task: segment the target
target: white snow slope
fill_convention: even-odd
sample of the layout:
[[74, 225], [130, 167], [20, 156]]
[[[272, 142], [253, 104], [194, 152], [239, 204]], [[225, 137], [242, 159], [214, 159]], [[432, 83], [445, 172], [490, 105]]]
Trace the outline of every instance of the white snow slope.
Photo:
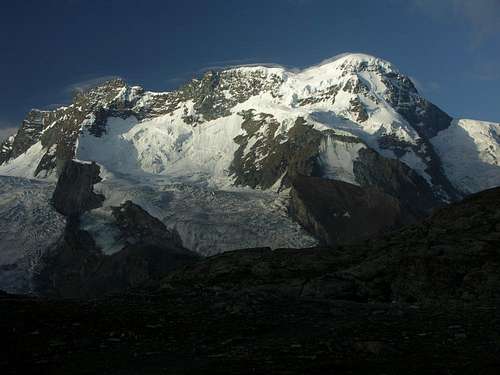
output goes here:
[[442, 161], [446, 174], [451, 181], [463, 191], [471, 193], [490, 188], [500, 186], [500, 124], [464, 119], [455, 119], [449, 128], [442, 131], [431, 140]]

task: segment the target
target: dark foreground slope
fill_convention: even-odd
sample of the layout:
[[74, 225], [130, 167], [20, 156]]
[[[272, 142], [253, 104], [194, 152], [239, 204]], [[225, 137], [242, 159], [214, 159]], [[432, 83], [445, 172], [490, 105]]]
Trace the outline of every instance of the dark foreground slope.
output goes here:
[[0, 353], [0, 369], [2, 373], [175, 374], [206, 373], [335, 374], [498, 374], [500, 367], [499, 265], [500, 261], [500, 188], [473, 195], [462, 202], [440, 210], [424, 222], [377, 239], [343, 247], [294, 250], [255, 249], [232, 252], [201, 260], [167, 275], [159, 287], [101, 300], [83, 301], [51, 300], [4, 295], [0, 296], [0, 326], [3, 349]]

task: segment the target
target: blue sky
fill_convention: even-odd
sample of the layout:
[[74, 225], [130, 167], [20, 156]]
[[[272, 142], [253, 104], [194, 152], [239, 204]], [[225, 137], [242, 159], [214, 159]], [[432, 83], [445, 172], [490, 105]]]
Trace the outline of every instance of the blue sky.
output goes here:
[[309, 66], [345, 51], [369, 53], [389, 60], [414, 79], [424, 95], [453, 116], [500, 121], [500, 0], [380, 0], [376, 1], [292, 0], [231, 0], [184, 1], [125, 0], [25, 0], [21, 1], [2, 1], [0, 7], [0, 83], [0, 129], [16, 127], [30, 108], [49, 108], [69, 101], [72, 89], [94, 84], [107, 77], [120, 76], [132, 84], [138, 84], [153, 90], [173, 89], [189, 78], [211, 67], [251, 63], [275, 63], [298, 68]]

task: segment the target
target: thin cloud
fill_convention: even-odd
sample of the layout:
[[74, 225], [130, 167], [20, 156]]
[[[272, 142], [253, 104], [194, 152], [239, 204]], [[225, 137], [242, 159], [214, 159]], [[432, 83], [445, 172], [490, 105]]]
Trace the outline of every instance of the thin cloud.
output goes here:
[[423, 93], [425, 90], [424, 86], [419, 80], [412, 76], [409, 76], [410, 79], [416, 88], [420, 93]]
[[165, 82], [170, 85], [173, 85], [182, 83], [186, 81], [188, 79], [185, 77], [171, 77], [173, 78], [168, 78]]
[[18, 129], [11, 124], [7, 122], [3, 121], [0, 121], [0, 142], [4, 141], [6, 139], [12, 135], [15, 134]]
[[465, 22], [469, 27], [471, 31], [472, 42], [473, 46], [477, 46], [485, 42], [486, 40], [500, 32], [500, 1], [496, 0], [426, 0], [413, 0], [412, 6], [428, 14], [439, 18], [452, 16], [454, 18]]
[[215, 65], [207, 66], [203, 67], [195, 72], [201, 74], [208, 71], [216, 71], [235, 68], [246, 67], [253, 67], [262, 66], [270, 68], [287, 68], [284, 66], [279, 64], [269, 63], [265, 63], [261, 62], [263, 63], [249, 63], [245, 64], [225, 65]]
[[330, 58], [324, 60], [319, 63], [318, 65], [325, 65], [340, 59], [349, 55], [353, 53], [354, 52], [345, 52], [336, 55]]
[[244, 67], [261, 66], [272, 67], [285, 68], [285, 66], [278, 64], [273, 63], [271, 59], [267, 58], [248, 58], [244, 59], [225, 60], [209, 62], [204, 66], [197, 69], [194, 73], [201, 74], [207, 71], [216, 70], [214, 71], [233, 68]]
[[428, 91], [434, 92], [440, 90], [441, 88], [441, 84], [438, 84], [440, 83], [433, 81], [429, 81], [426, 86], [428, 87]]
[[170, 86], [177, 86], [186, 82], [195, 77], [198, 77], [209, 71], [219, 71], [227, 69], [242, 67], [262, 66], [271, 67], [285, 68], [287, 67], [277, 64], [271, 63], [269, 58], [246, 58], [244, 59], [234, 59], [214, 61], [209, 62], [195, 70], [186, 72], [174, 77], [167, 78], [164, 82]]
[[418, 91], [419, 93], [424, 94], [429, 94], [433, 93], [437, 91], [441, 88], [441, 86], [438, 82], [434, 81], [426, 81], [424, 82], [419, 80], [412, 76], [409, 76], [410, 80], [411, 80]]
[[301, 6], [310, 4], [313, 0], [286, 0], [287, 3], [298, 6]]
[[49, 110], [53, 110], [69, 105], [66, 103], [52, 103], [44, 107], [44, 109]]
[[66, 94], [71, 94], [77, 92], [85, 91], [98, 85], [110, 80], [120, 78], [119, 76], [111, 75], [101, 76], [88, 79], [77, 82], [69, 85], [64, 88], [63, 93]]
[[500, 80], [500, 72], [496, 63], [491, 61], [482, 61], [475, 66], [473, 73], [474, 77], [482, 81], [495, 81]]
[[241, 59], [233, 59], [223, 60], [213, 61], [206, 64], [207, 65], [212, 66], [210, 65], [215, 65], [220, 66], [218, 65], [227, 66], [231, 66], [245, 64], [253, 63], [257, 63], [265, 61], [269, 62], [271, 60], [268, 58], [245, 58]]

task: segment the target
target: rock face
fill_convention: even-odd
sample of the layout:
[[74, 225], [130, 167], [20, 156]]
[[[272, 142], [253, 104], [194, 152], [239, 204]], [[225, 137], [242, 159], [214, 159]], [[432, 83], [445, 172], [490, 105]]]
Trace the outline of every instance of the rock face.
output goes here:
[[[269, 188], [281, 179], [280, 183], [281, 187], [288, 186], [294, 175], [301, 174], [309, 175], [318, 173], [317, 157], [319, 157], [321, 141], [325, 139], [326, 135], [316, 130], [301, 117], [297, 119], [289, 131], [288, 136], [276, 135], [279, 125], [272, 115], [262, 113], [257, 116], [253, 115], [253, 110], [243, 114], [245, 119], [241, 128], [245, 130], [245, 135], [238, 136], [235, 140], [240, 146], [236, 152], [230, 168], [230, 174], [235, 177], [235, 184], [244, 186]], [[268, 127], [267, 133], [260, 133], [264, 124]], [[257, 138], [250, 147], [249, 143], [252, 138]], [[245, 153], [246, 148], [250, 148], [250, 152]]]
[[139, 206], [127, 201], [120, 206], [113, 209], [114, 224], [120, 234], [116, 240], [123, 244], [119, 251], [111, 255], [105, 255], [99, 247], [90, 233], [81, 229], [80, 218], [82, 214], [101, 205], [104, 196], [94, 193], [93, 185], [101, 180], [99, 176], [99, 167], [94, 163], [85, 164], [71, 160], [65, 164], [53, 195], [52, 201], [56, 210], [68, 218], [64, 234], [55, 244], [50, 246], [37, 264], [33, 283], [35, 292], [41, 295], [69, 298], [85, 298], [99, 296], [141, 286], [143, 287], [158, 280], [169, 271], [197, 260], [199, 255], [184, 248], [177, 233], [169, 231], [162, 222], [150, 215]]
[[126, 201], [121, 206], [113, 208], [113, 215], [120, 232], [123, 241], [132, 246], [139, 244], [144, 245], [150, 245], [158, 247], [162, 247], [166, 244], [170, 244], [170, 246], [176, 246], [182, 250], [182, 242], [177, 232], [173, 231], [169, 231], [161, 221], [151, 216], [139, 206], [130, 201]]
[[[261, 290], [273, 293], [320, 298], [386, 302], [396, 301], [425, 304], [472, 303], [490, 304], [500, 302], [500, 187], [474, 195], [461, 202], [440, 209], [424, 221], [378, 238], [343, 246], [297, 250], [283, 249], [272, 251], [268, 249], [257, 249], [229, 252], [218, 256], [210, 257], [182, 270], [174, 272], [164, 280], [164, 286], [170, 288], [186, 287], [223, 288], [227, 290]], [[365, 199], [367, 195], [361, 195], [359, 199]]]
[[426, 216], [434, 208], [439, 205], [440, 201], [435, 196], [426, 181], [419, 175], [405, 164], [393, 159], [384, 158], [372, 150], [368, 149], [361, 149], [359, 152], [359, 158], [353, 162], [353, 172], [357, 180], [361, 186], [369, 187], [373, 187], [394, 197], [400, 201], [402, 206], [402, 210], [413, 216], [418, 217]]
[[100, 168], [96, 163], [82, 163], [72, 160], [66, 162], [59, 178], [53, 195], [52, 202], [57, 211], [62, 214], [69, 217], [78, 216], [89, 210], [100, 207], [105, 198], [102, 195], [94, 193], [92, 186], [102, 180], [99, 176]]
[[125, 291], [130, 288], [145, 287], [150, 284], [155, 285], [167, 272], [191, 263], [199, 259], [198, 255], [184, 248], [177, 234], [167, 230], [163, 224], [136, 205], [126, 201], [122, 206], [115, 208], [114, 215], [124, 243], [121, 250], [111, 255], [103, 254], [90, 234], [80, 228], [79, 218], [75, 217], [69, 221], [63, 237], [45, 253], [37, 268], [34, 284], [37, 294], [54, 297], [75, 298], [87, 298]]
[[416, 219], [401, 209], [400, 203], [397, 199], [374, 188], [364, 188], [339, 181], [326, 180], [313, 177], [297, 176], [293, 181], [292, 185], [290, 207], [291, 215], [325, 244], [332, 246], [337, 244], [346, 243], [371, 237], [410, 222]]
[[15, 138], [14, 136], [10, 136], [10, 137], [4, 140], [0, 145], [0, 164], [2, 164], [10, 159], [10, 157], [12, 150], [12, 145]]
[[12, 143], [11, 151], [6, 159], [11, 158], [15, 158], [25, 152], [26, 150], [39, 141], [43, 130], [46, 125], [45, 120], [47, 112], [34, 109], [28, 113], [27, 117], [23, 122]]
[[[67, 298], [79, 298], [92, 296], [94, 292], [85, 285], [89, 274], [92, 274], [95, 268], [99, 265], [103, 258], [102, 254], [95, 244], [94, 240], [87, 232], [79, 229], [79, 219], [74, 217], [68, 221], [63, 236], [54, 244], [47, 249], [36, 266], [32, 283], [34, 292], [39, 295]], [[104, 284], [101, 288], [107, 288]]]
[[324, 244], [332, 246], [371, 237], [413, 222], [428, 215], [439, 203], [426, 181], [406, 165], [397, 160], [385, 158], [368, 148], [359, 148], [357, 159], [353, 161], [353, 176], [360, 186], [344, 182], [315, 177], [308, 177], [299, 173], [305, 170], [310, 175], [321, 168], [317, 158], [303, 158], [310, 162], [309, 169], [294, 169], [295, 173], [285, 175], [291, 182], [290, 205], [289, 212], [295, 219]]

